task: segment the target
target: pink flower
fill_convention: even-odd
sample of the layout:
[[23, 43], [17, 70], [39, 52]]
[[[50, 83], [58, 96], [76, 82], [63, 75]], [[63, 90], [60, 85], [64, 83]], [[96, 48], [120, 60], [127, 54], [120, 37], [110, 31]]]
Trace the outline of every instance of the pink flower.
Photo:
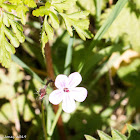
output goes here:
[[82, 79], [81, 75], [77, 72], [75, 72], [71, 74], [67, 77], [66, 75], [61, 74], [57, 76], [55, 82], [55, 86], [59, 89], [54, 90], [49, 96], [49, 100], [52, 104], [56, 105], [60, 103], [62, 100], [62, 108], [65, 112], [70, 113], [74, 111], [76, 107], [75, 102], [75, 100], [79, 102], [83, 102], [86, 99], [87, 95], [87, 90], [85, 88], [81, 87], [75, 87], [81, 83]]

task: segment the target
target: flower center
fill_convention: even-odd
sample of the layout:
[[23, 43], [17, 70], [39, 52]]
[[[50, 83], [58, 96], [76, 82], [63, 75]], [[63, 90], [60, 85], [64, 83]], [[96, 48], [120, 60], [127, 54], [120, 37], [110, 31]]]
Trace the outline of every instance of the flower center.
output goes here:
[[63, 91], [65, 92], [69, 92], [69, 89], [68, 88], [64, 88]]

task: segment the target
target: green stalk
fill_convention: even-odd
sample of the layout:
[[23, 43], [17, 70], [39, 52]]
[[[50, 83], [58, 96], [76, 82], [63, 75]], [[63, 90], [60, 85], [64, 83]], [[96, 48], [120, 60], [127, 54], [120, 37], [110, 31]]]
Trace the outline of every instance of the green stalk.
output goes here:
[[70, 67], [72, 60], [72, 49], [74, 38], [75, 37], [70, 37], [69, 42], [67, 49], [66, 55], [64, 69], [65, 67], [64, 74], [69, 75], [70, 73], [70, 68], [72, 67]]
[[96, 8], [96, 18], [97, 24], [100, 20], [101, 10], [102, 4], [102, 0], [94, 0]]
[[51, 128], [49, 136], [50, 135], [51, 137], [53, 133], [57, 122], [61, 114], [62, 110], [62, 106], [59, 106], [59, 108], [57, 112], [54, 120]]
[[42, 102], [42, 124], [45, 137], [45, 140], [47, 140], [47, 133], [45, 125], [45, 120], [44, 109], [43, 100]]

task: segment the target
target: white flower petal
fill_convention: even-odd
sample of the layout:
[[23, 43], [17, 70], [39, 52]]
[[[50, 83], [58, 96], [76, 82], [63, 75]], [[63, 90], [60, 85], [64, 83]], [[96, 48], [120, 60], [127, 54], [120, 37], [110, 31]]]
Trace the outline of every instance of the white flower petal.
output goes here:
[[62, 89], [67, 87], [68, 79], [69, 78], [65, 75], [61, 74], [57, 76], [55, 81], [55, 85], [58, 89]]
[[49, 100], [52, 104], [56, 105], [60, 103], [63, 99], [63, 94], [65, 93], [60, 90], [54, 90], [49, 96]]
[[73, 89], [70, 91], [70, 94], [76, 101], [81, 102], [82, 102], [86, 99], [87, 95], [87, 90], [85, 88], [81, 87], [77, 87]]
[[73, 72], [75, 73], [70, 74], [68, 78], [69, 82], [68, 84], [70, 88], [74, 88], [75, 87], [81, 83], [82, 79], [81, 75], [77, 72]]
[[62, 108], [66, 113], [70, 113], [74, 111], [76, 106], [75, 103], [74, 99], [70, 97], [72, 96], [69, 95], [69, 93], [65, 93], [62, 104]]

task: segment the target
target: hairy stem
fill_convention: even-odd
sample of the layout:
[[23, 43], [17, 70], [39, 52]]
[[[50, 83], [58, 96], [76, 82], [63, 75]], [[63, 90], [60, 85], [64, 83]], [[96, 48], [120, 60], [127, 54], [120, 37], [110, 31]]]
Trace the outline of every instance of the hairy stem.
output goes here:
[[[55, 79], [55, 77], [54, 73], [52, 60], [51, 49], [48, 42], [47, 44], [46, 42], [45, 48], [45, 52], [46, 66], [48, 77], [53, 80]], [[60, 116], [59, 118], [58, 116], [57, 127], [58, 125], [58, 130], [61, 140], [66, 140], [65, 131], [64, 133], [64, 128], [61, 115]], [[56, 113], [58, 109], [58, 105], [53, 105], [54, 112]], [[56, 87], [52, 86], [53, 89], [56, 89], [54, 88]]]

